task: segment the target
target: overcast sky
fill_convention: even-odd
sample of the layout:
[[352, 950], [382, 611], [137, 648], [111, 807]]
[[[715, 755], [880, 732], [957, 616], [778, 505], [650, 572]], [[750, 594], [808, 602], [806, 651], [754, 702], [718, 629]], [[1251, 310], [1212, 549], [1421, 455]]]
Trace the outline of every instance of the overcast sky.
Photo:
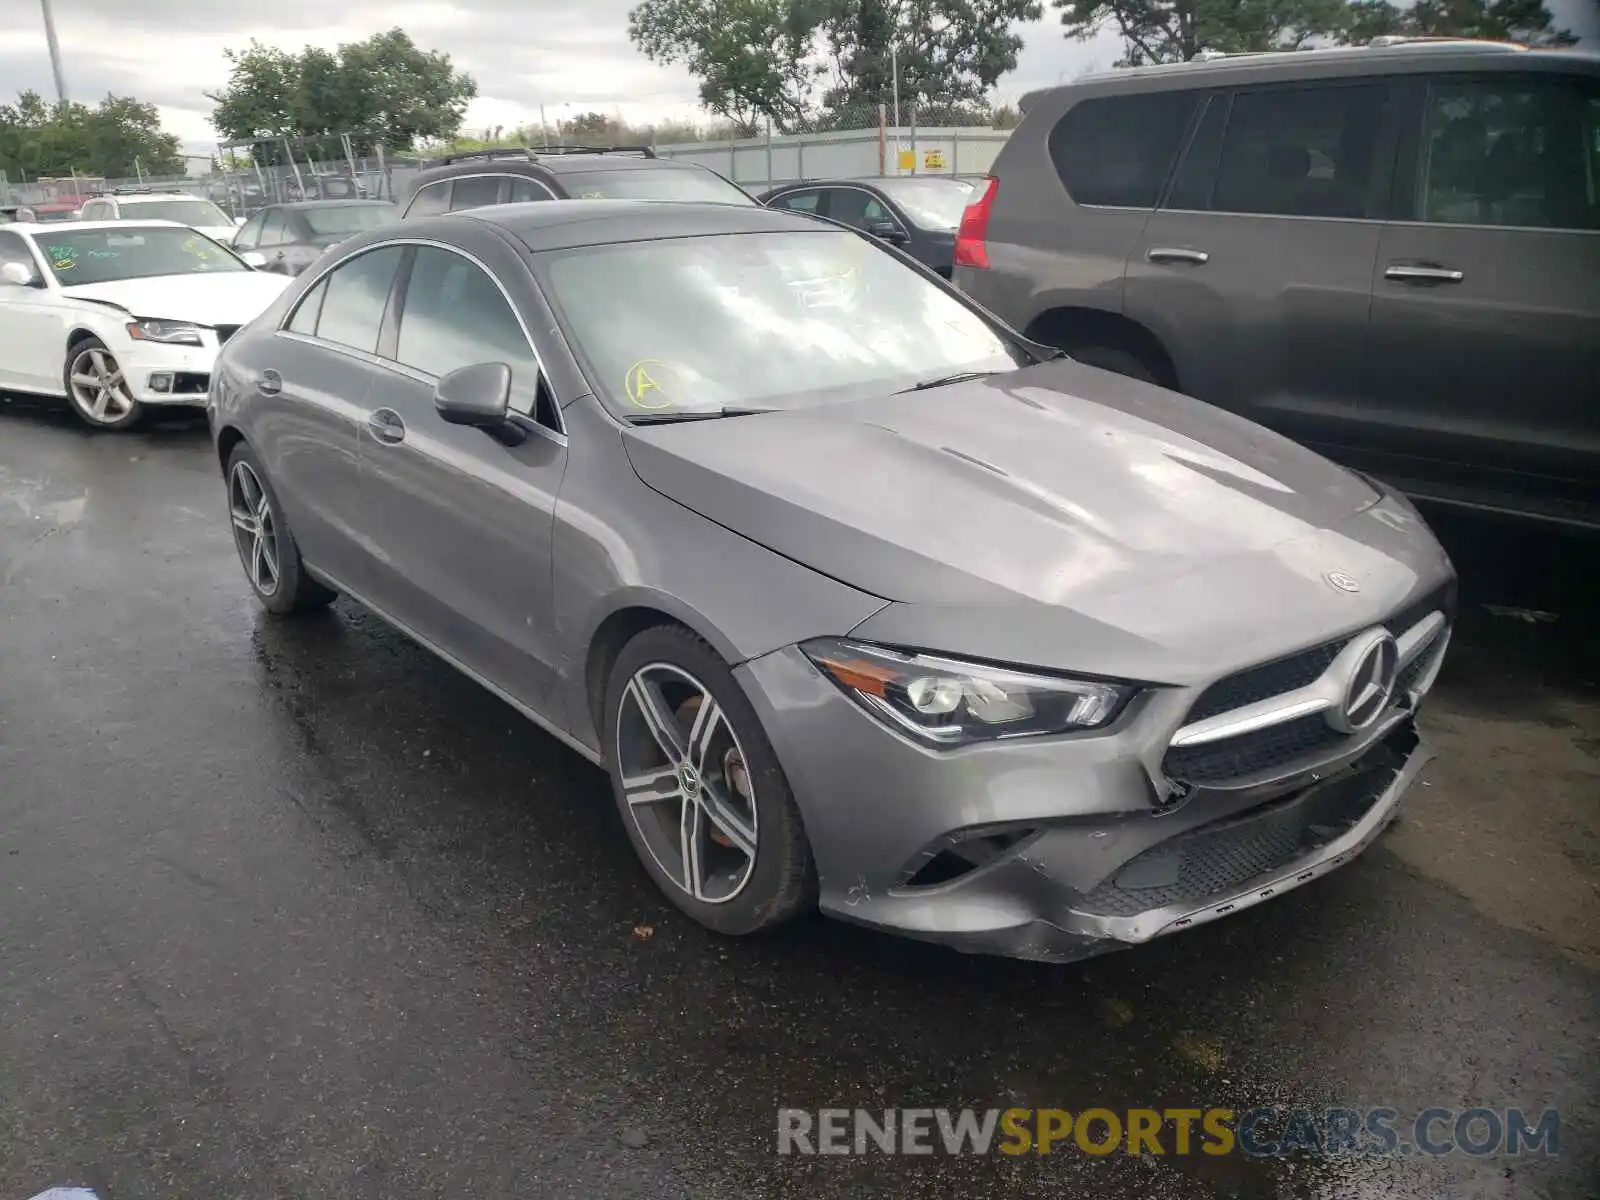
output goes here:
[[[443, 50], [478, 81], [480, 95], [468, 111], [465, 129], [537, 124], [542, 103], [551, 122], [564, 114], [593, 110], [615, 112], [635, 121], [696, 115], [696, 84], [683, 70], [657, 67], [638, 54], [626, 37], [626, 14], [634, 0], [465, 0], [455, 3], [286, 0], [53, 0], [69, 96], [93, 104], [109, 91], [158, 104], [166, 127], [195, 152], [214, 139], [205, 94], [226, 82], [225, 47], [243, 48], [252, 37], [296, 51], [307, 43], [330, 47], [400, 25], [424, 48]], [[1119, 54], [1115, 38], [1086, 43], [1064, 40], [1054, 12], [1047, 7], [1045, 19], [1024, 30], [1027, 43], [1016, 71], [1000, 80], [1000, 97], [1009, 101], [1029, 89], [1110, 65]], [[38, 0], [7, 0], [8, 19], [0, 28], [0, 88], [55, 94]], [[1598, 35], [1592, 0], [1554, 0], [1552, 6], [1576, 32]]]

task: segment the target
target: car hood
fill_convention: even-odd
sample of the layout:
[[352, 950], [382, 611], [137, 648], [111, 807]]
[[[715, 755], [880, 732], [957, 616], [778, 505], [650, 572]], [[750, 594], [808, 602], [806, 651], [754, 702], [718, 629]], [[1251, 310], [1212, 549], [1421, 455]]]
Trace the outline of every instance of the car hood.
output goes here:
[[241, 271], [220, 273], [164, 276], [64, 287], [63, 294], [72, 298], [104, 301], [120, 306], [135, 316], [214, 325], [222, 324], [243, 325], [257, 317], [293, 281], [288, 277], [267, 272]]
[[679, 424], [631, 427], [624, 438], [634, 468], [647, 486], [776, 552], [875, 596], [914, 605], [985, 606], [1022, 603], [1113, 610], [1116, 595], [1195, 575], [1225, 576], [1229, 561], [1265, 553], [1338, 525], [1381, 498], [1360, 478], [1281, 436], [1209, 405], [1069, 360], [961, 384], [809, 409]]

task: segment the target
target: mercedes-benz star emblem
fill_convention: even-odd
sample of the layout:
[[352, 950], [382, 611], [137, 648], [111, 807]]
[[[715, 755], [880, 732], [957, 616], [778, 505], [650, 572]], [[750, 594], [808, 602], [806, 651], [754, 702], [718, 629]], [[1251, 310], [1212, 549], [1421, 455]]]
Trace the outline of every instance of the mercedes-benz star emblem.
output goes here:
[[1360, 591], [1360, 582], [1356, 579], [1343, 571], [1336, 570], [1325, 573], [1325, 578], [1331, 585], [1340, 590], [1349, 593], [1356, 593]]
[[1389, 706], [1396, 684], [1398, 672], [1398, 648], [1394, 638], [1385, 631], [1377, 630], [1366, 636], [1364, 648], [1358, 651], [1339, 705], [1326, 711], [1329, 724], [1342, 733], [1355, 733], [1371, 725]]

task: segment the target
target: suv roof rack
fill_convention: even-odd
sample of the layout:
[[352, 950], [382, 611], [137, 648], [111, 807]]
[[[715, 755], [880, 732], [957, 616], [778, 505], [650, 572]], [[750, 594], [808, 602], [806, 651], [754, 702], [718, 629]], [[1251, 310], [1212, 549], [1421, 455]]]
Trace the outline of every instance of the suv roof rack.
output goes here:
[[436, 165], [449, 165], [453, 163], [478, 159], [515, 158], [532, 159], [534, 153], [527, 148], [519, 147], [513, 148], [508, 147], [471, 151], [464, 151], [450, 154], [438, 159]]
[[1424, 45], [1431, 46], [1452, 46], [1493, 47], [1507, 51], [1526, 51], [1528, 46], [1497, 39], [1441, 36], [1407, 35], [1382, 35], [1373, 38], [1365, 45], [1369, 48], [1383, 48]]
[[433, 165], [442, 166], [464, 161], [518, 158], [531, 161], [543, 156], [578, 155], [632, 154], [652, 159], [657, 157], [652, 147], [640, 145], [630, 146], [590, 146], [553, 144], [548, 146], [530, 147], [506, 147], [453, 153], [433, 161]]
[[606, 154], [635, 154], [647, 158], [656, 158], [653, 147], [641, 145], [619, 146], [552, 145], [547, 147], [530, 148], [529, 153], [533, 156], [574, 154], [578, 155], [589, 154], [595, 155]]

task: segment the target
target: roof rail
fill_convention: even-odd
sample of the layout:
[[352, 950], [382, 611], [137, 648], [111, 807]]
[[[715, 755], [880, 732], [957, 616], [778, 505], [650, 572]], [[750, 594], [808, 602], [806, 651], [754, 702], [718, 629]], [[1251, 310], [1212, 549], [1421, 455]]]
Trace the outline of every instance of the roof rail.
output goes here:
[[533, 153], [525, 147], [499, 148], [453, 153], [437, 160], [435, 165], [449, 165], [453, 163], [478, 159], [515, 158], [531, 159]]
[[597, 155], [604, 154], [636, 154], [646, 158], [653, 158], [657, 157], [652, 147], [640, 145], [628, 146], [591, 146], [569, 145], [553, 145], [530, 148], [529, 153], [534, 156], [550, 155], [583, 154]]
[[1459, 37], [1411, 35], [1382, 35], [1373, 38], [1365, 45], [1369, 48], [1384, 48], [1419, 45], [1496, 47], [1508, 51], [1526, 51], [1528, 47], [1520, 44], [1496, 39]]

